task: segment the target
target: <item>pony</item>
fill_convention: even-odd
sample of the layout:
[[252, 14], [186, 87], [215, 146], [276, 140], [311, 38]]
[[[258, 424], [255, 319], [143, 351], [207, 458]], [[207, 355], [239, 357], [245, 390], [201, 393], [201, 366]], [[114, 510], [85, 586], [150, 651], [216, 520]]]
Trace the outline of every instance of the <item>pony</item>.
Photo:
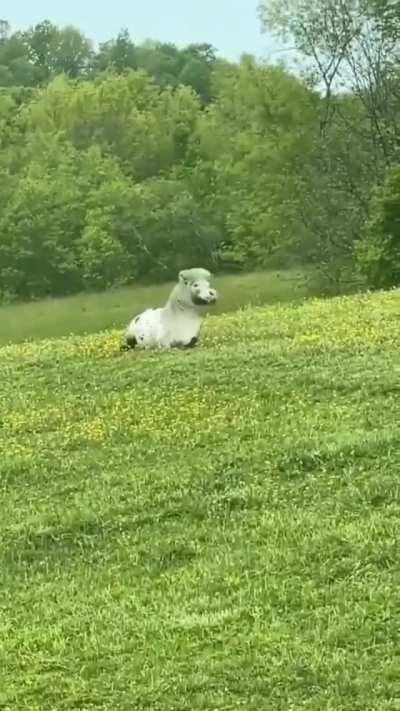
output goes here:
[[204, 268], [193, 268], [178, 272], [178, 281], [171, 293], [166, 304], [161, 308], [149, 308], [132, 319], [125, 330], [125, 341], [122, 347], [123, 350], [130, 350], [137, 347], [146, 349], [157, 348], [193, 348], [198, 343], [202, 317], [205, 308], [216, 303], [218, 298], [217, 291], [210, 286], [211, 273]]

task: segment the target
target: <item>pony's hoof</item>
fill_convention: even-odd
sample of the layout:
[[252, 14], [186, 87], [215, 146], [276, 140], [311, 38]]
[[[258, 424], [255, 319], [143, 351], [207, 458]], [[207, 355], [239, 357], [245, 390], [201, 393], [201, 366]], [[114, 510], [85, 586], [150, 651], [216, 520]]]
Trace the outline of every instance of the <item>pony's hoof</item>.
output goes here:
[[134, 349], [137, 345], [137, 341], [135, 337], [129, 337], [124, 344], [121, 345], [120, 350], [123, 352], [127, 352]]

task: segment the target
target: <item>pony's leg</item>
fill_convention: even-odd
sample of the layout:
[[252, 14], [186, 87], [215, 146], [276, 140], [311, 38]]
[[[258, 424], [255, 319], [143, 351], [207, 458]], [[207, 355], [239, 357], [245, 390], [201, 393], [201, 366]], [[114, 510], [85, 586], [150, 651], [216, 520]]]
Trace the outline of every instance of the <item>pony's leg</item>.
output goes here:
[[197, 344], [199, 339], [198, 337], [194, 337], [187, 343], [177, 342], [173, 342], [170, 347], [181, 349], [190, 349], [194, 348]]
[[133, 336], [129, 336], [124, 344], [122, 344], [120, 350], [123, 351], [129, 351], [135, 349], [137, 342], [136, 338]]

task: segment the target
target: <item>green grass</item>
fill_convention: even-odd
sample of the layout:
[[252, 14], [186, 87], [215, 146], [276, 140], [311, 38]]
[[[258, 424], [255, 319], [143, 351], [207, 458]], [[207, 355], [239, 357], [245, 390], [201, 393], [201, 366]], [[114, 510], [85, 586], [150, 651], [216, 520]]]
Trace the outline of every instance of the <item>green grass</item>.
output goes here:
[[119, 332], [1, 347], [2, 397], [0, 401], [0, 525], [1, 529], [0, 708], [9, 711], [103, 711], [238, 709], [254, 710], [385, 711], [399, 709], [400, 550], [398, 539], [400, 508], [400, 367], [399, 344], [400, 292], [246, 310], [205, 320], [202, 345], [192, 352], [119, 354]]
[[[106, 329], [124, 327], [133, 316], [148, 307], [154, 305], [163, 305], [173, 285], [164, 284], [160, 286], [145, 287], [139, 286], [109, 291], [97, 294], [85, 294], [67, 298], [47, 300], [0, 307], [0, 345], [12, 342], [21, 342], [27, 340], [60, 337], [65, 335], [91, 333]], [[229, 312], [248, 304], [257, 305], [298, 300], [306, 295], [305, 273], [298, 270], [287, 270], [280, 272], [273, 272], [233, 276], [224, 276], [216, 278], [215, 282], [221, 293], [221, 298], [215, 313]]]

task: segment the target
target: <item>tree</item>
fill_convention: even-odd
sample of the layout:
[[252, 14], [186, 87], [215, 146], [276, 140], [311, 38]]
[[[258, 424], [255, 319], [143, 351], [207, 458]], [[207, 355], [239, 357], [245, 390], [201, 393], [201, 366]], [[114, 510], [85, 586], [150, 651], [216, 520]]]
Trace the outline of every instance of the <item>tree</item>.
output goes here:
[[385, 0], [291, 0], [285, 4], [275, 0], [264, 0], [260, 5], [260, 14], [263, 26], [286, 38], [291, 38], [299, 52], [310, 61], [314, 83], [323, 86], [327, 100], [326, 105], [327, 117], [331, 107], [329, 102], [335, 91], [342, 90], [350, 91], [361, 103], [369, 122], [369, 134], [375, 155], [375, 170], [379, 176], [383, 177], [385, 165], [397, 156], [399, 148], [398, 136], [400, 127], [400, 119], [397, 107], [400, 98], [399, 85], [400, 15], [394, 11], [398, 4]]
[[[384, 180], [388, 166], [399, 160], [399, 146], [400, 116], [398, 108], [400, 98], [399, 81], [400, 17], [397, 12], [400, 4], [381, 0], [294, 0], [284, 4], [274, 0], [264, 0], [260, 5], [260, 14], [263, 26], [292, 42], [306, 63], [306, 77], [323, 95], [323, 110], [320, 114], [320, 165], [315, 174], [322, 185], [328, 180], [329, 190], [325, 190], [325, 200], [341, 205], [347, 223], [336, 229], [336, 221], [327, 220], [326, 225], [335, 225], [331, 253], [336, 260], [345, 255], [348, 264], [353, 263], [357, 243], [364, 238], [367, 227], [371, 191]], [[310, 216], [319, 212], [307, 211]], [[317, 261], [322, 262], [322, 253]]]
[[180, 50], [174, 44], [149, 41], [137, 46], [133, 43], [127, 30], [122, 30], [115, 40], [110, 40], [100, 45], [99, 51], [95, 56], [93, 62], [93, 70], [94, 74], [110, 69], [119, 74], [131, 69], [142, 69], [151, 76], [157, 84], [163, 88], [171, 87], [176, 88], [181, 84], [192, 87], [204, 104], [210, 103], [211, 95], [210, 91], [212, 72], [216, 62], [215, 49], [207, 43], [190, 45]]
[[400, 166], [396, 165], [388, 170], [384, 185], [377, 188], [372, 197], [370, 215], [367, 233], [364, 239], [358, 243], [356, 252], [359, 267], [362, 275], [366, 277], [368, 284], [375, 288], [389, 288], [394, 286], [398, 287], [400, 283]]
[[63, 73], [72, 78], [76, 78], [87, 73], [92, 57], [93, 52], [91, 42], [78, 30], [70, 25], [60, 29], [47, 20], [23, 33], [23, 40], [28, 52], [29, 59], [38, 70], [42, 81], [46, 81], [59, 73]]
[[[47, 294], [65, 294], [88, 288], [99, 289], [137, 279], [161, 279], [170, 277], [189, 262], [201, 262], [215, 269], [252, 269], [287, 264], [299, 260], [316, 265], [337, 290], [339, 280], [360, 265], [368, 273], [363, 247], [372, 247], [368, 227], [371, 190], [385, 172], [387, 150], [391, 162], [396, 153], [396, 116], [391, 117], [389, 105], [375, 97], [383, 139], [374, 125], [364, 93], [339, 88], [338, 81], [347, 59], [342, 59], [333, 79], [325, 69], [318, 82], [245, 55], [238, 64], [218, 59], [211, 45], [191, 45], [182, 49], [158, 41], [135, 45], [125, 30], [92, 57], [90, 45], [78, 31], [44, 22], [25, 33], [6, 33], [0, 44], [0, 80], [6, 85], [0, 92], [0, 280], [3, 295], [25, 298]], [[317, 7], [303, 0], [290, 0], [293, 13], [300, 6], [309, 13], [301, 17], [300, 38], [311, 38], [322, 67], [330, 51], [336, 58], [337, 34], [322, 36], [334, 5], [333, 0]], [[386, 9], [373, 9], [378, 36], [394, 40], [396, 18]], [[299, 16], [285, 15], [294, 34]], [[325, 93], [319, 90], [325, 75]]]
[[125, 75], [117, 76], [111, 73], [103, 75], [93, 82], [82, 82], [78, 86], [64, 78], [58, 78], [48, 85], [35, 102], [28, 106], [24, 116], [28, 130], [40, 130], [51, 134], [62, 131], [77, 149], [81, 150], [98, 144], [106, 153], [119, 159], [132, 177], [139, 180], [156, 175], [170, 168], [176, 161], [184, 158], [188, 138], [199, 111], [199, 104], [194, 94], [186, 87], [180, 87], [174, 93], [170, 90], [161, 91], [152, 79], [143, 72], [130, 72]]
[[10, 27], [9, 23], [5, 20], [0, 19], [0, 42], [4, 42], [8, 37], [10, 32]]
[[93, 65], [94, 73], [98, 73], [111, 68], [116, 72], [121, 73], [129, 69], [138, 69], [138, 64], [136, 50], [135, 46], [131, 39], [127, 29], [122, 29], [115, 40], [113, 39], [101, 44], [97, 53], [94, 58]]
[[2, 193], [8, 188], [8, 199], [0, 217], [0, 231], [2, 238], [0, 245], [0, 280], [3, 292], [29, 298], [36, 296], [64, 294], [85, 288], [85, 273], [80, 262], [79, 242], [85, 230], [87, 215], [103, 184], [118, 179], [124, 184], [124, 180], [115, 161], [103, 158], [98, 150], [94, 149], [79, 153], [70, 144], [55, 137], [32, 137], [25, 150], [26, 165], [17, 179], [8, 173], [2, 187]]
[[0, 41], [0, 86], [32, 86], [36, 84], [39, 78], [37, 70], [29, 59], [28, 51], [21, 34], [17, 33], [11, 34], [8, 29]]
[[[221, 65], [213, 78], [213, 90], [217, 99], [198, 121], [194, 143], [204, 167], [201, 172], [197, 166], [193, 175], [202, 178], [207, 173], [210, 186], [206, 200], [211, 204], [218, 224], [224, 224], [224, 245], [222, 258], [244, 268], [267, 265], [273, 259], [282, 258], [290, 252], [295, 253], [298, 245], [303, 244], [307, 227], [302, 223], [300, 211], [304, 202], [304, 185], [306, 170], [310, 163], [310, 153], [315, 137], [315, 115], [318, 110], [319, 100], [301, 81], [291, 76], [283, 68], [258, 65], [252, 57], [244, 57], [239, 65]], [[208, 190], [202, 181], [202, 189]]]
[[215, 49], [209, 44], [204, 43], [202, 44], [192, 44], [182, 51], [185, 60], [181, 70], [178, 76], [179, 83], [191, 86], [205, 105], [210, 103], [212, 96], [212, 76], [216, 63], [216, 58]]

